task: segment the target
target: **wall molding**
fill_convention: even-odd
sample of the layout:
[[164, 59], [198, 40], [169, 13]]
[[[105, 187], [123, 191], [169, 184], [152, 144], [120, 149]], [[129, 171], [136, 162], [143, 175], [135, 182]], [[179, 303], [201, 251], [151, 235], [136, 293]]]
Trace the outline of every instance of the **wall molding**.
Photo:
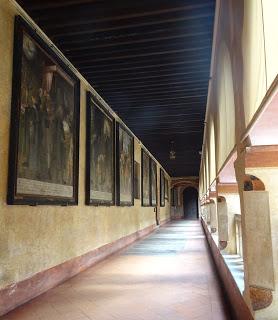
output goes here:
[[[14, 283], [0, 290], [0, 317], [10, 311], [60, 284], [71, 278], [81, 272], [103, 260], [109, 256], [128, 246], [134, 242], [146, 236], [155, 231], [158, 227], [154, 224], [152, 225], [109, 243], [80, 256], [71, 259], [53, 267], [35, 274], [29, 278], [28, 278], [17, 283]], [[166, 223], [171, 219], [166, 219], [161, 222], [161, 225]]]

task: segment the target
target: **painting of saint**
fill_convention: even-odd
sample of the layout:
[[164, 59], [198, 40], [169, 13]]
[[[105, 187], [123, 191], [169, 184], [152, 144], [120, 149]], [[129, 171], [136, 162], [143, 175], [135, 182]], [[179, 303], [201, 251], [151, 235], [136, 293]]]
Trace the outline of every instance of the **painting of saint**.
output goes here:
[[86, 201], [87, 204], [108, 205], [114, 205], [114, 120], [103, 108], [98, 106], [89, 91], [87, 94], [87, 148], [87, 172], [86, 176], [87, 180]]
[[141, 157], [141, 161], [142, 181], [142, 206], [150, 206], [150, 159], [147, 153], [142, 149]]
[[117, 127], [117, 204], [124, 206], [130, 206], [134, 204], [134, 169], [134, 143], [133, 138], [129, 132], [122, 126], [118, 122]]
[[169, 183], [168, 179], [165, 178], [165, 199], [167, 199], [168, 201], [169, 197]]
[[134, 161], [134, 198], [136, 199], [140, 199], [140, 164], [136, 161]]
[[22, 19], [17, 17], [15, 30], [17, 39], [15, 46], [15, 59], [13, 81], [11, 144], [8, 204], [77, 204], [78, 146], [79, 118], [79, 80], [64, 65], [42, 40]]
[[151, 204], [152, 206], [156, 206], [157, 204], [157, 166], [154, 160], [151, 159], [150, 161], [151, 165], [150, 164], [151, 172], [150, 170], [151, 176]]
[[161, 168], [160, 171], [160, 206], [163, 207], [165, 206], [165, 177], [164, 172]]

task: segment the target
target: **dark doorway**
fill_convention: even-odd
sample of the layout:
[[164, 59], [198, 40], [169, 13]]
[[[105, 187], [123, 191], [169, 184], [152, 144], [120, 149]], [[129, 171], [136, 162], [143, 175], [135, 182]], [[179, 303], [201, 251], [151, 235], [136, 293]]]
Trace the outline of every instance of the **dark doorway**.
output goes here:
[[183, 194], [183, 198], [184, 214], [184, 218], [189, 220], [193, 220], [198, 219], [198, 193], [196, 189], [192, 187], [187, 187], [189, 188], [184, 189]]

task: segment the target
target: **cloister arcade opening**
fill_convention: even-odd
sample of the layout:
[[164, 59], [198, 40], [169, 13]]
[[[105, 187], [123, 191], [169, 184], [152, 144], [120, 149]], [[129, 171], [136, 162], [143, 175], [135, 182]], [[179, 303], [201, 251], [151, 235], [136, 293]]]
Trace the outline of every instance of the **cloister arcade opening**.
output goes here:
[[198, 219], [199, 216], [198, 211], [198, 193], [196, 189], [192, 187], [189, 187], [185, 188], [182, 194], [183, 202], [184, 215], [184, 219], [189, 220], [194, 220]]

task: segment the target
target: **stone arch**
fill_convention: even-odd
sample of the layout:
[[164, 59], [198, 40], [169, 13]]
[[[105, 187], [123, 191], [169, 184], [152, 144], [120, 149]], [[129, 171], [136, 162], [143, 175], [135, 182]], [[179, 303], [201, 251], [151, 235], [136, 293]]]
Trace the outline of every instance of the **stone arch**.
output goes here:
[[218, 245], [220, 250], [224, 250], [227, 246], [228, 242], [228, 211], [226, 199], [224, 196], [218, 196], [217, 199], [217, 205], [218, 225], [218, 233], [219, 241]]
[[246, 174], [244, 180], [244, 191], [265, 191], [265, 186], [263, 182], [257, 177], [253, 175]]

